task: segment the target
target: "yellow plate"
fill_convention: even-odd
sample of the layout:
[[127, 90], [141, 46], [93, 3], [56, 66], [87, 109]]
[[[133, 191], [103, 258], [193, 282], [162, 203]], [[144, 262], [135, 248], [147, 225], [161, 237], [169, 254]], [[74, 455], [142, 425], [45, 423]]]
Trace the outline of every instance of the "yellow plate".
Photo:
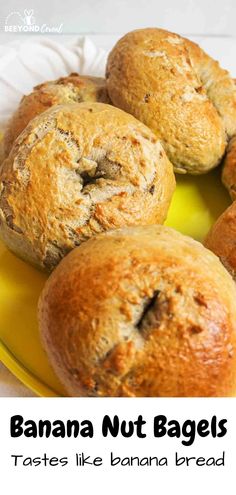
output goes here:
[[[45, 353], [41, 346], [37, 323], [37, 300], [47, 277], [11, 254], [0, 242], [0, 359], [21, 381], [39, 395], [44, 396], [63, 396], [63, 389], [50, 367]], [[166, 224], [175, 228], [181, 232], [189, 235], [200, 241], [204, 238], [211, 225], [230, 203], [228, 195], [222, 186], [220, 180], [220, 169], [203, 176], [177, 176], [177, 188], [171, 206]]]

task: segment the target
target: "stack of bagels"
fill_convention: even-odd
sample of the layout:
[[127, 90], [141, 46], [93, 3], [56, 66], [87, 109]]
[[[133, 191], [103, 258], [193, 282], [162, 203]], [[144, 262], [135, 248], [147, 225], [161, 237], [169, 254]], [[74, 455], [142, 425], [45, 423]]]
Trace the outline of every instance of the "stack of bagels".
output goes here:
[[0, 166], [0, 237], [17, 256], [50, 274], [40, 298], [38, 315], [41, 338], [51, 364], [68, 395], [96, 397], [112, 396], [129, 397], [211, 397], [236, 395], [236, 211], [236, 201], [226, 210], [209, 232], [204, 245], [163, 225], [174, 193], [176, 173], [203, 174], [223, 163], [222, 180], [234, 201], [236, 196], [236, 85], [229, 73], [194, 43], [176, 34], [155, 28], [132, 31], [120, 39], [108, 56], [106, 79], [74, 74], [36, 86], [30, 95], [24, 96], [8, 124], [2, 143], [3, 162]]

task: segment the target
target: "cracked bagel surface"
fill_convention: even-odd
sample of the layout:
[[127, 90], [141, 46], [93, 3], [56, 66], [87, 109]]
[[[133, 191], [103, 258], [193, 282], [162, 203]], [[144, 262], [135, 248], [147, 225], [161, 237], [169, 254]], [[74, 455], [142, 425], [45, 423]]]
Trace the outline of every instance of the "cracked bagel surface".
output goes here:
[[197, 242], [169, 228], [157, 225], [118, 229], [98, 235], [74, 250], [64, 258], [48, 279], [39, 302], [39, 324], [43, 344], [54, 369], [70, 396], [153, 396], [157, 397], [230, 396], [235, 394], [236, 380], [236, 288], [234, 282], [216, 256]]
[[97, 102], [110, 103], [106, 88], [105, 79], [98, 77], [86, 76], [82, 76], [76, 73], [71, 73], [70, 75], [54, 80], [45, 82], [34, 87], [32, 92], [21, 99], [18, 107], [9, 121], [3, 138], [2, 147], [2, 152], [3, 158], [7, 158], [15, 140], [25, 128], [31, 120], [53, 106], [60, 104], [64, 104], [78, 102]]
[[228, 72], [220, 67], [218, 63], [209, 56], [196, 44], [176, 34], [160, 29], [150, 28], [137, 30], [129, 33], [119, 40], [109, 55], [106, 72], [108, 92], [113, 104], [132, 114], [152, 129], [162, 141], [164, 147], [177, 172], [184, 173], [200, 174], [206, 172], [219, 164], [224, 154], [227, 142], [236, 132], [236, 87]]
[[54, 107], [32, 120], [17, 139], [9, 156], [3, 163], [0, 173], [0, 236], [10, 249], [24, 259], [45, 270], [51, 271], [64, 255], [72, 249], [95, 234], [122, 226], [155, 223], [161, 223], [165, 220], [175, 185], [173, 168], [166, 155], [158, 138], [145, 126], [130, 115], [109, 105], [98, 103], [73, 103]]

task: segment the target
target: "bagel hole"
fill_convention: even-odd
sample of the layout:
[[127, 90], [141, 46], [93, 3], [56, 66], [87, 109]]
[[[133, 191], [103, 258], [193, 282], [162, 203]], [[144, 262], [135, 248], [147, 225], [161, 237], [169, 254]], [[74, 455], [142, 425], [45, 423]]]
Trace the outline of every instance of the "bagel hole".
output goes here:
[[143, 311], [135, 325], [135, 327], [142, 335], [144, 338], [144, 333], [150, 331], [150, 330], [159, 328], [164, 321], [167, 326], [172, 319], [173, 321], [174, 315], [173, 306], [171, 297], [167, 297], [164, 292], [160, 291], [155, 291], [152, 298], [148, 299], [144, 302]]
[[[96, 183], [99, 179], [110, 180], [115, 180], [120, 174], [121, 165], [118, 163], [111, 160], [105, 156], [101, 158], [98, 157], [95, 161], [92, 155], [91, 157], [83, 157], [79, 160], [78, 164], [78, 168], [76, 172], [80, 177], [82, 181], [82, 190], [88, 186]], [[97, 151], [94, 152], [95, 156], [97, 155]]]
[[143, 328], [144, 324], [148, 317], [148, 316], [154, 309], [160, 294], [160, 291], [156, 290], [155, 292], [154, 290], [153, 296], [144, 303], [144, 306], [141, 314], [138, 320], [135, 325], [135, 326], [140, 332]]
[[105, 175], [105, 173], [101, 171], [100, 173], [97, 173], [93, 176], [92, 176], [87, 172], [85, 171], [80, 174], [80, 176], [82, 179], [83, 184], [83, 188], [87, 187], [86, 186], [91, 184], [91, 185], [96, 183], [97, 180], [102, 178], [106, 178]]

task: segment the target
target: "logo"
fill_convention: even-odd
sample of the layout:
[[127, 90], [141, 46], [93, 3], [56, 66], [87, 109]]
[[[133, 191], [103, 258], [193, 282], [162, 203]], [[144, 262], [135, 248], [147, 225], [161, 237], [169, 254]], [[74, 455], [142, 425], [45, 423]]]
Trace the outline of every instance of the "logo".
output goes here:
[[23, 14], [17, 11], [13, 11], [6, 17], [5, 22], [5, 32], [22, 33], [28, 32], [37, 33], [62, 33], [63, 23], [58, 26], [48, 26], [47, 24], [37, 25], [34, 15], [34, 10], [29, 10], [25, 9]]

